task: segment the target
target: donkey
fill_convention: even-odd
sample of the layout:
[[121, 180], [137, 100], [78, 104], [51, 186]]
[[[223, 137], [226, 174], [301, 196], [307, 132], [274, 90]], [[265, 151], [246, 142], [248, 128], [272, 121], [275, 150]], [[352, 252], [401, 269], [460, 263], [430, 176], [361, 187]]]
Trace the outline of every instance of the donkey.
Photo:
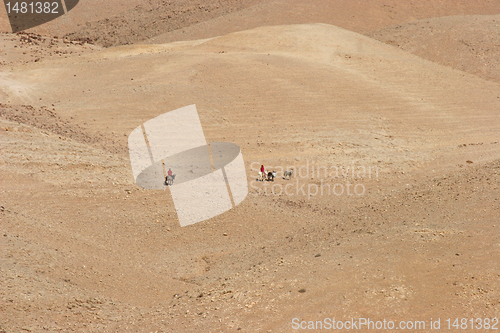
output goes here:
[[175, 174], [171, 175], [168, 175], [165, 180], [165, 184], [169, 186], [173, 185], [173, 183], [175, 179]]
[[259, 178], [258, 176], [257, 181], [264, 181], [266, 178], [266, 176], [265, 172], [263, 172], [259, 171]]

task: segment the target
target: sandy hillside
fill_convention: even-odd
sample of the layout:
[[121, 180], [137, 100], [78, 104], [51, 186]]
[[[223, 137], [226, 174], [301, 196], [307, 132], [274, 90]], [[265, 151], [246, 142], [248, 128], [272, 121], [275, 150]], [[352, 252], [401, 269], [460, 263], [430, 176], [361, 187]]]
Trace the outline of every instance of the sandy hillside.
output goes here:
[[[185, 27], [238, 11], [262, 2], [262, 0], [219, 0], [207, 2], [192, 0], [165, 1], [161, 0], [139, 0], [125, 1], [113, 0], [109, 1], [91, 0], [80, 0], [77, 6], [65, 15], [57, 19], [37, 27], [31, 28], [28, 32], [60, 37], [66, 36], [83, 41], [91, 41], [102, 46], [106, 46], [128, 44], [149, 38], [165, 32]], [[10, 31], [9, 22], [2, 16], [0, 23], [0, 31]], [[6, 13], [4, 7], [0, 7], [2, 14]]]
[[413, 21], [430, 18], [457, 15], [488, 15], [500, 13], [500, 5], [497, 1], [461, 0], [448, 0], [440, 1], [426, 0], [415, 2], [397, 0], [383, 1], [374, 0], [358, 1], [339, 0], [333, 1], [314, 0], [310, 1], [299, 0], [285, 1], [272, 0], [261, 2], [253, 6], [208, 20], [203, 20], [196, 24], [160, 34], [155, 35], [150, 41], [155, 43], [212, 37], [226, 34], [232, 32], [263, 26], [276, 25], [318, 23], [326, 23], [364, 34], [384, 28]]
[[[318, 321], [326, 318], [407, 321], [424, 321], [429, 332], [431, 319], [441, 318], [441, 329], [446, 332], [447, 318], [492, 318], [500, 314], [500, 232], [500, 87], [496, 76], [498, 52], [494, 35], [496, 20], [497, 1], [424, 2], [413, 4], [399, 1], [337, 2], [295, 2], [288, 7], [277, 1], [222, 2], [204, 12], [196, 2], [129, 2], [118, 11], [113, 0], [101, 7], [89, 0], [71, 13], [28, 34], [1, 34], [0, 113], [0, 201], [0, 332], [295, 332], [292, 320]], [[189, 227], [180, 228], [169, 191], [143, 190], [133, 183], [126, 138], [135, 127], [158, 115], [189, 104], [196, 104], [207, 140], [238, 143], [244, 156], [250, 191], [244, 202], [226, 213]], [[293, 180], [276, 179], [275, 183], [255, 181], [260, 163], [269, 169], [296, 168]], [[153, 15], [170, 15], [164, 8], [170, 6], [182, 30], [166, 25], [134, 34]], [[456, 46], [456, 37], [485, 52], [483, 57]], [[134, 43], [152, 36], [167, 44], [138, 44], [106, 48], [101, 46]], [[102, 29], [108, 15], [112, 23], [136, 19], [138, 24]], [[98, 46], [85, 43], [100, 30]], [[326, 191], [332, 188], [343, 188], [341, 195]], [[291, 185], [291, 196], [278, 191]], [[357, 14], [352, 20], [346, 14], [351, 10]], [[326, 193], [313, 192], [322, 186]]]
[[[139, 43], [149, 39], [153, 43], [161, 43], [221, 36], [232, 32], [246, 30], [262, 26], [275, 25], [322, 23], [330, 24], [360, 33], [367, 33], [391, 26], [423, 19], [456, 15], [492, 15], [500, 13], [500, 4], [495, 0], [425, 0], [414, 2], [399, 0], [368, 0], [362, 1], [340, 0], [331, 1], [317, 0], [292, 0], [288, 1], [270, 0], [220, 0], [207, 2], [192, 0], [169, 1], [159, 0], [146, 0], [118, 1], [80, 0], [78, 5], [66, 15], [41, 26], [30, 29], [29, 32], [93, 42], [98, 45], [105, 46]], [[6, 20], [0, 19], [0, 31], [9, 31], [9, 26]]]
[[500, 15], [476, 15], [472, 16], [461, 16], [441, 17], [410, 22], [402, 25], [391, 26], [368, 34], [372, 37], [429, 60], [467, 72], [495, 82], [500, 82], [500, 61], [498, 57], [500, 50], [500, 34], [491, 32], [500, 31]]
[[[396, 319], [430, 317], [429, 304], [439, 304], [439, 314], [493, 315], [498, 309], [494, 269], [476, 272], [478, 264], [498, 255], [496, 230], [498, 165], [488, 162], [499, 158], [499, 85], [422, 59], [366, 37], [325, 24], [261, 28], [207, 40], [162, 45], [121, 47], [67, 58], [20, 65], [2, 79], [4, 96], [9, 104], [33, 104], [33, 109], [4, 107], [3, 170], [7, 194], [2, 213], [6, 219], [3, 242], [8, 254], [3, 272], [7, 283], [2, 294], [8, 312], [6, 328], [38, 329], [40, 324], [51, 330], [88, 328], [183, 330], [262, 330], [289, 331], [292, 317], [314, 318], [324, 311], [330, 316], [392, 316]], [[180, 228], [167, 192], [141, 190], [132, 183], [126, 152], [126, 136], [138, 124], [168, 110], [196, 102], [208, 141], [233, 141], [243, 148], [251, 189], [248, 199], [237, 209], [192, 227]], [[252, 162], [279, 165], [375, 166], [380, 173], [369, 179], [324, 177], [323, 182], [359, 182], [368, 188], [364, 196], [263, 195], [264, 185], [253, 182]], [[469, 303], [457, 302], [478, 288], [485, 291]], [[321, 180], [315, 176], [297, 179], [307, 185]], [[33, 116], [44, 116], [53, 122], [30, 122]], [[461, 255], [469, 259], [452, 269]], [[472, 201], [474, 209], [456, 210]], [[467, 237], [479, 237], [476, 243], [463, 242]], [[435, 289], [430, 295], [426, 286], [430, 282]], [[38, 304], [33, 311], [26, 302]], [[480, 226], [471, 230], [470, 221]], [[434, 260], [429, 271], [427, 260]]]
[[318, 24], [261, 28], [213, 39], [164, 45], [119, 47], [81, 56], [23, 66], [3, 77], [5, 98], [11, 103], [53, 108], [63, 118], [74, 122], [94, 133], [102, 133], [114, 138], [119, 144], [126, 148], [127, 134], [140, 123], [167, 111], [189, 104], [197, 104], [209, 141], [217, 141], [229, 138], [241, 146], [249, 159], [284, 158], [291, 162], [296, 158], [314, 158], [332, 163], [340, 158], [331, 154], [334, 143], [343, 142], [360, 148], [343, 158], [370, 164], [380, 162], [383, 167], [397, 161], [400, 169], [409, 168], [416, 163], [431, 163], [433, 159], [464, 143], [495, 142], [499, 120], [496, 110], [500, 107], [498, 85], [424, 60], [358, 34], [326, 25]]

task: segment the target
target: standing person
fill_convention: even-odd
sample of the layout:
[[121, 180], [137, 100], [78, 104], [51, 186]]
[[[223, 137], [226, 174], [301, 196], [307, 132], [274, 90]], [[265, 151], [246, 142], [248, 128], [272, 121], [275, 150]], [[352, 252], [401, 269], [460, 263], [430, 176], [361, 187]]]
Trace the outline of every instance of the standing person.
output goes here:
[[265, 177], [265, 170], [263, 165], [262, 164], [260, 169], [259, 176], [259, 177], [261, 181], [263, 181]]
[[171, 169], [169, 168], [167, 175], [169, 176], [173, 176], [171, 175], [173, 174]]

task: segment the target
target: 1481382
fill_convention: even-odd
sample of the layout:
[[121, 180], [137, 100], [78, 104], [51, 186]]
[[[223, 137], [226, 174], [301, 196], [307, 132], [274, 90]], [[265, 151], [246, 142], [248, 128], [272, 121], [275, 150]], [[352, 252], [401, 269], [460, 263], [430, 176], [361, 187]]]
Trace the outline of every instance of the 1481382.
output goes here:
[[9, 2], [4, 5], [6, 5], [7, 13], [9, 14], [13, 13], [20, 14], [59, 14], [59, 3], [57, 2], [13, 2]]
[[498, 322], [498, 318], [469, 318], [471, 319], [465, 318], [457, 318], [453, 319], [449, 317], [446, 321], [447, 323], [448, 329], [458, 329], [465, 330], [463, 329], [488, 330], [499, 330]]

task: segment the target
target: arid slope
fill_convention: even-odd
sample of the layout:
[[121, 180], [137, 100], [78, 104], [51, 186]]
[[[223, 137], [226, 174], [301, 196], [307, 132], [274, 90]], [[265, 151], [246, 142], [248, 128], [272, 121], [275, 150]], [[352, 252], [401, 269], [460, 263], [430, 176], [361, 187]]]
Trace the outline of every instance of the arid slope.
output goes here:
[[[134, 45], [49, 57], [32, 63], [13, 62], [0, 78], [2, 205], [0, 243], [2, 254], [0, 294], [0, 331], [155, 331], [176, 332], [265, 331], [290, 332], [292, 318], [319, 321], [325, 317], [406, 320], [457, 317], [492, 317], [500, 311], [498, 268], [500, 257], [498, 245], [500, 89], [499, 84], [432, 62], [354, 32], [324, 24], [307, 24], [256, 28], [209, 39], [158, 45]], [[127, 155], [127, 136], [132, 129], [156, 115], [193, 103], [197, 105], [207, 140], [236, 142], [243, 150], [251, 192], [243, 203], [227, 213], [189, 227], [180, 229], [168, 191], [146, 191], [134, 185]], [[256, 183], [252, 163], [300, 168], [312, 164], [346, 169], [355, 166], [376, 167], [379, 173], [370, 178], [347, 174], [343, 176], [296, 176], [291, 180], [276, 179], [276, 185], [364, 184], [365, 195], [272, 195], [269, 182]]]
[[410, 22], [405, 24], [393, 26], [369, 33], [368, 35], [376, 39], [397, 47], [431, 61], [470, 73], [486, 79], [500, 83], [500, 60], [498, 56], [500, 52], [500, 34], [491, 32], [500, 31], [500, 15], [476, 15], [474, 16], [462, 16], [442, 17]]

